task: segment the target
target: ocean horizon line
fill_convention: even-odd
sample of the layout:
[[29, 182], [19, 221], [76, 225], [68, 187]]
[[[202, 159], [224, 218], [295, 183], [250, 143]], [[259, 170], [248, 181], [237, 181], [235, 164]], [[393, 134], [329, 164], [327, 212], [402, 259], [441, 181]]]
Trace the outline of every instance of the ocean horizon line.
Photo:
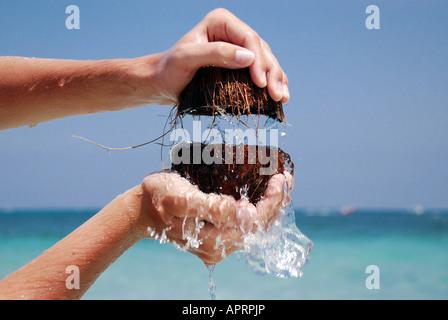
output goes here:
[[[448, 207], [425, 207], [420, 205], [400, 206], [364, 206], [345, 205], [341, 206], [294, 206], [294, 210], [296, 214], [317, 215], [351, 215], [357, 213], [408, 213], [417, 215], [427, 213], [448, 213]], [[12, 214], [16, 212], [44, 212], [51, 213], [74, 212], [86, 213], [88, 212], [93, 214], [100, 211], [104, 207], [98, 206], [19, 206], [0, 206], [0, 214]]]

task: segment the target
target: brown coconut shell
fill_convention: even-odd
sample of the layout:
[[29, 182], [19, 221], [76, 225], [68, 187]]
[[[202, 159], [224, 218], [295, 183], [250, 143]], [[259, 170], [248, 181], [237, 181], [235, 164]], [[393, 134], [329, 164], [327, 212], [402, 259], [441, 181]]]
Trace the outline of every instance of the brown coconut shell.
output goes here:
[[265, 115], [280, 122], [285, 122], [282, 103], [274, 101], [270, 96], [266, 88], [260, 88], [254, 84], [250, 75], [249, 68], [234, 70], [211, 66], [200, 68], [193, 79], [181, 93], [178, 98], [177, 107], [177, 116], [181, 116], [186, 114], [201, 115], [206, 115], [210, 116], [224, 114], [236, 116], [253, 114], [258, 115]]
[[[201, 156], [199, 163], [194, 163], [194, 148], [199, 147], [202, 155], [205, 147], [210, 145], [198, 143], [185, 143], [173, 148], [172, 152], [174, 152], [181, 157], [183, 152], [188, 152], [189, 155], [184, 162], [171, 165], [171, 169], [177, 171], [192, 183], [198, 186], [200, 190], [206, 193], [212, 193], [223, 194], [232, 196], [237, 200], [246, 197], [251, 203], [256, 204], [263, 196], [268, 184], [269, 179], [275, 174], [282, 173], [286, 170], [293, 175], [294, 165], [289, 155], [280, 149], [273, 149], [263, 146], [267, 150], [261, 153], [258, 152], [260, 147], [254, 145], [256, 152], [249, 152], [249, 145], [226, 145], [223, 149], [222, 145], [215, 145], [221, 152], [206, 151], [217, 159], [214, 163], [206, 164]], [[224, 148], [231, 148], [233, 157], [231, 160], [226, 158]], [[260, 174], [260, 169], [268, 167], [270, 163], [272, 170], [267, 170], [270, 174]], [[261, 160], [260, 155], [267, 157]], [[237, 149], [244, 152], [239, 153]]]
[[[266, 174], [260, 174], [262, 168], [266, 168], [267, 159], [259, 159], [258, 146], [238, 145], [225, 145], [225, 148], [233, 148], [233, 160], [225, 159], [224, 151], [215, 153], [215, 158], [222, 160], [211, 163], [204, 163], [202, 156], [195, 164], [194, 149], [199, 147], [202, 152], [209, 145], [197, 143], [177, 145], [178, 151], [175, 146], [171, 152], [190, 152], [185, 162], [171, 164], [171, 169], [177, 171], [204, 192], [222, 194], [233, 196], [237, 200], [243, 197], [247, 198], [251, 203], [256, 204], [263, 196], [268, 184], [269, 179], [276, 173], [282, 173], [287, 169], [292, 175], [294, 166], [289, 155], [280, 149], [271, 149], [266, 147], [265, 156], [276, 163], [273, 170]], [[202, 116], [234, 116], [241, 120], [240, 115], [264, 115], [280, 122], [286, 122], [282, 103], [274, 101], [270, 96], [266, 88], [260, 88], [253, 83], [248, 67], [247, 69], [234, 70], [211, 66], [200, 68], [193, 79], [181, 93], [176, 104], [177, 109], [176, 120], [180, 119], [187, 114]], [[240, 149], [244, 149], [244, 161], [237, 156]], [[256, 147], [257, 153], [249, 152], [250, 147]], [[274, 152], [273, 158], [270, 153]]]

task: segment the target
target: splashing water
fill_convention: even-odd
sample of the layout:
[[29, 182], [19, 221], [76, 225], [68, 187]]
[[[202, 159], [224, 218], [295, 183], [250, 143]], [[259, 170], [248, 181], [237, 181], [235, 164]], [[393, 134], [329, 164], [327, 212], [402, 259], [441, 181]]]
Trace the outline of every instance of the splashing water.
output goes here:
[[[259, 230], [255, 233], [248, 233], [244, 235], [244, 249], [239, 251], [245, 257], [245, 261], [255, 273], [262, 274], [270, 274], [280, 278], [300, 277], [303, 275], [302, 268], [309, 260], [310, 252], [313, 246], [312, 241], [299, 231], [295, 222], [295, 213], [291, 201], [285, 208], [280, 211], [280, 216], [267, 231], [263, 231]], [[208, 265], [208, 272], [209, 278], [208, 289], [211, 301], [216, 299], [216, 285], [213, 276], [215, 265]]]
[[199, 239], [200, 230], [204, 227], [204, 222], [199, 220], [198, 216], [194, 220], [194, 222], [186, 217], [185, 216], [182, 226], [182, 239], [187, 241], [185, 246], [188, 248], [196, 248], [197, 250], [202, 243], [202, 239]]
[[244, 235], [244, 249], [242, 252], [248, 264], [254, 272], [264, 274], [271, 274], [281, 278], [300, 277], [303, 275], [302, 268], [309, 259], [310, 252], [313, 245], [312, 241], [299, 231], [295, 222], [295, 215], [291, 202], [286, 208], [281, 210], [280, 216], [267, 231], [258, 230], [256, 233]]
[[[280, 211], [278, 219], [266, 230], [259, 229], [254, 233], [245, 233], [243, 237], [243, 249], [237, 252], [244, 257], [246, 262], [255, 273], [268, 274], [282, 278], [299, 277], [303, 275], [302, 268], [308, 262], [313, 244], [297, 227], [292, 201]], [[204, 132], [195, 139], [193, 130], [193, 140], [204, 143], [208, 141], [220, 141], [225, 144], [234, 144], [249, 143], [249, 139], [240, 128], [240, 121], [234, 122], [216, 117], [206, 128]], [[199, 248], [203, 241], [198, 237], [201, 230], [204, 226], [202, 222], [197, 219], [185, 219], [182, 225], [183, 239], [187, 243], [183, 246], [177, 245], [178, 249], [185, 251], [189, 248]], [[268, 145], [267, 136], [259, 135], [259, 128], [263, 128], [268, 131], [280, 130], [279, 123], [269, 118], [260, 117], [253, 119], [256, 129], [256, 145]], [[208, 291], [212, 300], [216, 299], [216, 286], [213, 279], [214, 265], [208, 267], [209, 276]], [[278, 141], [272, 140], [277, 137], [274, 133], [268, 141], [278, 148]], [[216, 240], [215, 250], [221, 245], [222, 239], [219, 235]], [[286, 126], [280, 133], [282, 138], [286, 139]], [[227, 134], [226, 129], [234, 129], [232, 136]], [[171, 153], [168, 159], [167, 167], [171, 167]], [[285, 170], [291, 172], [292, 168], [286, 163]], [[223, 246], [222, 258], [226, 258], [225, 246]], [[243, 189], [240, 194], [244, 197], [247, 192]], [[285, 194], [287, 194], [287, 187], [285, 181]]]

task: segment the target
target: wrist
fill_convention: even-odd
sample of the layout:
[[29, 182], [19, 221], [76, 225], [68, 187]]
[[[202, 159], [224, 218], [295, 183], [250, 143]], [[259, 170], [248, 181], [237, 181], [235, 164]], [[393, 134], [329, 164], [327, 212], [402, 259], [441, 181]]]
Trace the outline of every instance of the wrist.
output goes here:
[[162, 105], [173, 104], [172, 99], [168, 99], [162, 88], [163, 83], [160, 83], [160, 74], [164, 72], [162, 64], [163, 64], [163, 54], [157, 54], [149, 55], [132, 59], [132, 65], [131, 72], [132, 76], [136, 81], [140, 90], [139, 94], [146, 104], [157, 105]]
[[155, 229], [156, 224], [155, 219], [157, 213], [152, 202], [151, 196], [148, 192], [142, 185], [138, 185], [123, 194], [125, 209], [129, 218], [129, 222], [131, 227], [131, 231], [136, 240], [138, 241], [149, 237], [148, 229]]

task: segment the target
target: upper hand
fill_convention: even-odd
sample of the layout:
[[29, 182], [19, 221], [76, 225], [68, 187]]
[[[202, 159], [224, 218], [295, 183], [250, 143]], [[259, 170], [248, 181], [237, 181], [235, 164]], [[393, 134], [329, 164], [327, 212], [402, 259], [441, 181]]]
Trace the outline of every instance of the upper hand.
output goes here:
[[176, 43], [172, 48], [158, 56], [154, 82], [159, 96], [159, 104], [175, 104], [180, 93], [192, 79], [200, 67], [211, 65], [232, 69], [237, 69], [249, 67], [252, 78], [255, 84], [262, 88], [267, 87], [269, 93], [275, 101], [287, 102], [289, 99], [288, 80], [268, 45], [257, 33], [231, 13], [224, 9], [216, 9], [208, 14], [202, 21]]

